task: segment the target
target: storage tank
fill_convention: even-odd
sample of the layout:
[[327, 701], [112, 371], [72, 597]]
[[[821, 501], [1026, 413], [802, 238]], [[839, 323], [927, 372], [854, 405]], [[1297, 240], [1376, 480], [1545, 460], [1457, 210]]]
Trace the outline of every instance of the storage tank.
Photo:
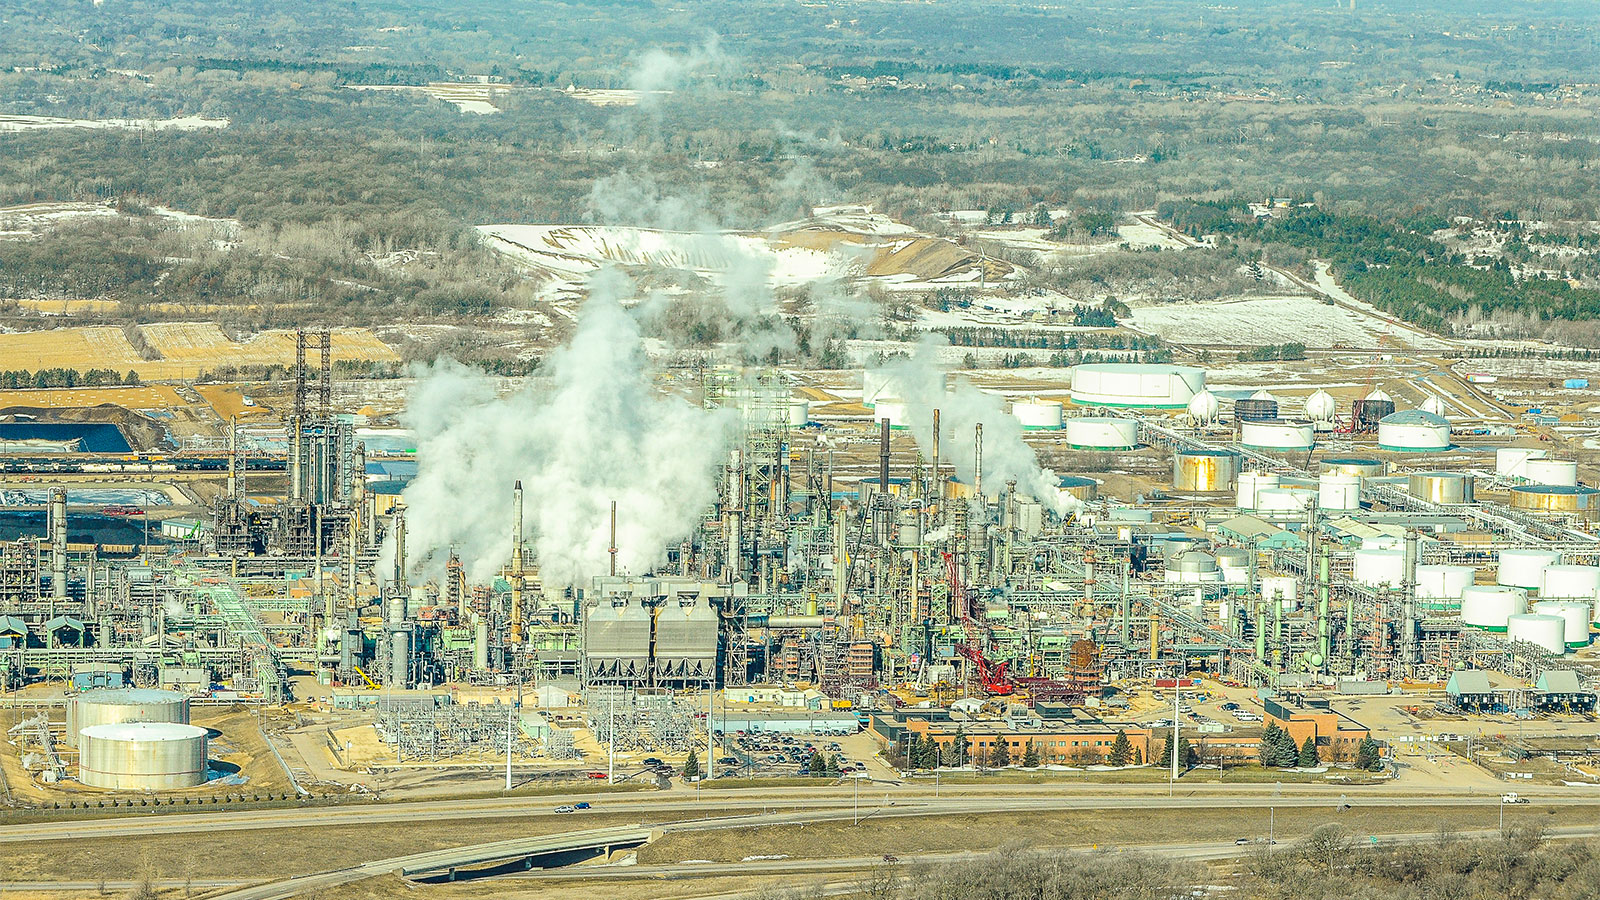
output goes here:
[[1502, 632], [1506, 630], [1507, 621], [1510, 616], [1525, 613], [1527, 604], [1527, 592], [1519, 588], [1499, 586], [1482, 586], [1474, 585], [1463, 589], [1461, 596], [1461, 616], [1463, 624], [1492, 631]]
[[1543, 459], [1531, 459], [1526, 461], [1523, 477], [1534, 484], [1573, 486], [1577, 485], [1577, 463], [1569, 460]]
[[1307, 398], [1305, 405], [1306, 416], [1314, 422], [1325, 423], [1333, 421], [1337, 411], [1337, 404], [1334, 398], [1327, 392], [1319, 389]]
[[1444, 401], [1438, 395], [1431, 395], [1421, 404], [1420, 409], [1427, 412], [1443, 417], [1446, 413], [1446, 407]]
[[1590, 640], [1590, 624], [1594, 604], [1586, 602], [1567, 600], [1544, 600], [1532, 604], [1532, 611], [1537, 614], [1558, 616], [1564, 623], [1564, 640], [1567, 648], [1575, 649], [1587, 646]]
[[1236, 507], [1242, 510], [1252, 510], [1257, 508], [1257, 496], [1261, 490], [1276, 488], [1280, 485], [1281, 477], [1274, 473], [1248, 471], [1237, 474]]
[[1059, 400], [1035, 399], [1015, 401], [1012, 406], [1012, 414], [1025, 430], [1060, 430], [1063, 425], [1063, 405]]
[[1218, 419], [1220, 405], [1215, 395], [1208, 390], [1202, 390], [1191, 399], [1187, 407], [1189, 415], [1200, 424], [1212, 424]]
[[1240, 443], [1247, 448], [1262, 450], [1284, 450], [1301, 451], [1310, 449], [1314, 443], [1314, 427], [1312, 423], [1280, 419], [1242, 421], [1240, 428]]
[[1462, 504], [1474, 502], [1474, 479], [1470, 474], [1450, 472], [1421, 472], [1409, 474], [1407, 481], [1407, 491], [1416, 498], [1438, 504]]
[[1066, 494], [1085, 502], [1094, 500], [1097, 496], [1098, 484], [1094, 479], [1080, 476], [1059, 476], [1058, 486], [1061, 493]]
[[1257, 421], [1265, 421], [1277, 419], [1279, 415], [1279, 405], [1275, 399], [1253, 397], [1236, 401], [1233, 408], [1235, 420], [1241, 423]]
[[718, 615], [706, 598], [697, 596], [674, 597], [669, 593], [666, 601], [656, 612], [656, 624], [654, 674], [656, 683], [673, 682], [692, 684], [708, 682], [715, 675], [719, 629]]
[[1559, 552], [1534, 549], [1508, 549], [1499, 551], [1497, 558], [1498, 567], [1496, 580], [1497, 584], [1532, 589], [1538, 588], [1542, 584], [1544, 568], [1559, 563], [1560, 556]]
[[1194, 549], [1177, 554], [1166, 562], [1165, 580], [1170, 583], [1197, 583], [1216, 582], [1221, 580], [1222, 574], [1216, 559], [1209, 554]]
[[1381, 420], [1396, 411], [1396, 407], [1391, 397], [1381, 390], [1374, 390], [1365, 397], [1354, 402], [1352, 409], [1353, 420], [1358, 431], [1370, 431], [1377, 427]]
[[1250, 552], [1244, 549], [1230, 547], [1218, 549], [1214, 555], [1224, 583], [1235, 584], [1243, 584], [1248, 582], [1253, 563]]
[[863, 390], [862, 395], [862, 403], [869, 409], [873, 408], [880, 397], [897, 397], [902, 393], [900, 386], [889, 372], [882, 370], [873, 370], [863, 370], [862, 377]]
[[1551, 564], [1542, 569], [1539, 597], [1550, 599], [1568, 599], [1592, 602], [1600, 599], [1600, 567], [1581, 565], [1565, 565]]
[[1382, 460], [1360, 457], [1333, 457], [1324, 459], [1319, 462], [1319, 471], [1323, 473], [1335, 472], [1343, 474], [1356, 475], [1364, 478], [1384, 476], [1387, 471], [1387, 464]]
[[1361, 476], [1332, 472], [1325, 472], [1318, 477], [1318, 505], [1322, 510], [1337, 511], [1351, 511], [1360, 509], [1362, 480]]
[[1261, 489], [1256, 492], [1256, 508], [1262, 517], [1278, 520], [1289, 518], [1298, 518], [1316, 499], [1318, 493], [1315, 489], [1278, 487]]
[[1508, 617], [1506, 632], [1509, 641], [1526, 641], [1537, 645], [1553, 654], [1560, 655], [1566, 652], [1565, 623], [1561, 617], [1553, 615], [1529, 614], [1517, 614]]
[[1548, 450], [1541, 448], [1507, 447], [1496, 449], [1496, 472], [1503, 476], [1525, 478], [1527, 462], [1547, 458]]
[[1135, 449], [1138, 445], [1138, 420], [1110, 417], [1073, 417], [1065, 421], [1065, 436], [1068, 446], [1075, 449], [1119, 451]]
[[1511, 507], [1536, 513], [1563, 516], [1573, 516], [1584, 519], [1592, 519], [1600, 508], [1600, 491], [1583, 486], [1529, 484], [1512, 487], [1508, 502]]
[[208, 730], [193, 725], [165, 722], [123, 722], [87, 726], [79, 734], [79, 780], [86, 785], [116, 790], [149, 791], [192, 787], [206, 783]]
[[1404, 577], [1404, 551], [1387, 547], [1379, 548], [1364, 547], [1354, 551], [1352, 557], [1352, 578], [1356, 583], [1372, 587], [1400, 587]]
[[810, 421], [809, 411], [810, 405], [809, 400], [796, 398], [789, 401], [788, 406], [788, 425], [793, 428], [805, 427]]
[[1205, 492], [1224, 491], [1231, 489], [1235, 484], [1240, 456], [1232, 451], [1205, 449], [1183, 449], [1175, 452], [1173, 481], [1174, 489]]
[[78, 746], [78, 736], [83, 728], [99, 725], [132, 722], [154, 722], [188, 724], [190, 720], [189, 697], [176, 691], [138, 688], [93, 689], [76, 695], [68, 703], [65, 736], [69, 746]]
[[1263, 576], [1258, 583], [1263, 601], [1281, 603], [1283, 608], [1287, 612], [1295, 611], [1298, 607], [1297, 592], [1298, 581], [1294, 576]]
[[1371, 587], [1400, 586], [1404, 581], [1405, 555], [1403, 550], [1383, 549], [1364, 549], [1356, 549], [1353, 554], [1353, 581]]
[[886, 397], [880, 397], [873, 408], [872, 422], [876, 423], [888, 418], [892, 429], [904, 429], [910, 427], [910, 413], [908, 405], [903, 401]]
[[1193, 397], [1205, 388], [1205, 370], [1198, 367], [1131, 363], [1080, 364], [1072, 369], [1071, 378], [1072, 400], [1075, 404], [1089, 406], [1115, 406], [1162, 409], [1185, 409]]
[[1461, 596], [1465, 589], [1473, 585], [1475, 578], [1475, 569], [1471, 566], [1420, 564], [1416, 568], [1416, 597], [1421, 608], [1429, 612], [1459, 612]]
[[1396, 452], [1415, 452], [1442, 451], [1450, 448], [1450, 426], [1443, 417], [1420, 410], [1406, 410], [1385, 416], [1378, 422], [1378, 444], [1381, 449]]

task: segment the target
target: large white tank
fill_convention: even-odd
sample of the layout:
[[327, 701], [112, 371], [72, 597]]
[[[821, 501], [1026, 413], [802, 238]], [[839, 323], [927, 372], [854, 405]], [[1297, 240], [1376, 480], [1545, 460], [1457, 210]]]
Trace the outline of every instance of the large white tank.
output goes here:
[[1546, 599], [1563, 599], [1582, 600], [1592, 602], [1600, 598], [1600, 567], [1583, 565], [1548, 565], [1541, 571], [1541, 582], [1539, 586], [1539, 597]]
[[1413, 409], [1393, 413], [1381, 419], [1378, 425], [1378, 444], [1381, 449], [1398, 452], [1440, 451], [1451, 447], [1449, 423], [1443, 417], [1420, 410]]
[[1308, 488], [1278, 487], [1259, 489], [1255, 495], [1257, 511], [1264, 517], [1279, 520], [1299, 517], [1316, 500], [1317, 492]]
[[802, 427], [810, 423], [809, 409], [811, 404], [805, 399], [791, 399], [788, 404], [788, 425], [793, 428]]
[[1526, 641], [1537, 645], [1554, 654], [1560, 655], [1566, 653], [1565, 623], [1561, 617], [1553, 615], [1529, 614], [1517, 614], [1508, 617], [1506, 632], [1509, 641]]
[[65, 736], [69, 746], [78, 746], [78, 734], [85, 728], [97, 725], [131, 722], [160, 722], [186, 724], [190, 721], [189, 698], [184, 694], [175, 691], [137, 688], [93, 689], [79, 694], [68, 701]]
[[1307, 398], [1305, 406], [1306, 416], [1315, 422], [1330, 422], [1336, 417], [1337, 403], [1334, 397], [1325, 391], [1320, 389]]
[[1590, 624], [1592, 616], [1593, 604], [1588, 602], [1567, 600], [1544, 600], [1532, 604], [1532, 612], [1545, 615], [1553, 615], [1561, 618], [1564, 624], [1564, 640], [1567, 647], [1576, 649], [1586, 646], [1590, 639]]
[[1498, 586], [1475, 586], [1464, 588], [1461, 597], [1461, 617], [1463, 624], [1492, 631], [1505, 631], [1510, 616], [1521, 614], [1526, 611], [1526, 591], [1519, 588]]
[[1185, 409], [1191, 399], [1205, 387], [1205, 370], [1198, 367], [1131, 363], [1105, 363], [1074, 366], [1071, 376], [1072, 401], [1078, 405], [1135, 407], [1167, 409]]
[[1523, 475], [1530, 483], [1545, 485], [1560, 485], [1573, 486], [1577, 485], [1577, 463], [1569, 460], [1543, 459], [1531, 459], [1526, 461]]
[[1298, 608], [1297, 591], [1298, 583], [1296, 577], [1277, 575], [1275, 576], [1263, 576], [1258, 583], [1263, 601], [1271, 602], [1276, 601], [1282, 603], [1284, 611], [1293, 611]]
[[1438, 395], [1431, 395], [1421, 404], [1420, 409], [1426, 412], [1443, 417], [1446, 412], [1446, 407], [1444, 401]]
[[79, 780], [87, 785], [118, 790], [150, 791], [197, 786], [206, 782], [208, 730], [191, 725], [161, 722], [125, 722], [90, 726], [80, 731]]
[[1420, 606], [1429, 611], [1458, 611], [1463, 591], [1474, 584], [1476, 570], [1471, 566], [1419, 564], [1416, 569], [1416, 597]]
[[1496, 449], [1496, 472], [1501, 475], [1511, 477], [1526, 477], [1526, 466], [1529, 461], [1546, 458], [1548, 453], [1546, 449], [1536, 448], [1508, 447]]
[[1400, 586], [1404, 579], [1405, 559], [1403, 550], [1362, 548], [1353, 552], [1353, 581], [1371, 587]]
[[1496, 582], [1501, 585], [1507, 585], [1531, 589], [1537, 589], [1542, 583], [1542, 574], [1544, 569], [1559, 562], [1560, 556], [1559, 552], [1534, 549], [1509, 549], [1498, 552], [1498, 568]]
[[1067, 444], [1074, 449], [1105, 450], [1131, 450], [1137, 447], [1138, 420], [1109, 417], [1073, 417], [1065, 421], [1065, 436]]
[[1170, 583], [1196, 583], [1217, 582], [1222, 580], [1223, 574], [1215, 558], [1209, 554], [1199, 551], [1186, 551], [1167, 560], [1165, 572], [1165, 580]]
[[1278, 474], [1253, 471], [1241, 472], [1237, 477], [1236, 507], [1242, 510], [1252, 510], [1257, 508], [1257, 497], [1260, 490], [1276, 488], [1280, 485], [1281, 478]]
[[1208, 424], [1215, 422], [1219, 416], [1220, 405], [1216, 396], [1208, 390], [1202, 390], [1189, 401], [1187, 408], [1189, 415], [1199, 423]]
[[1314, 441], [1314, 427], [1312, 423], [1278, 419], [1244, 421], [1240, 427], [1240, 441], [1246, 448], [1269, 450], [1306, 450], [1312, 448]]
[[1026, 430], [1056, 430], [1063, 427], [1063, 405], [1059, 400], [1035, 399], [1015, 401], [1012, 406], [1012, 414]]
[[1360, 476], [1333, 472], [1324, 472], [1318, 478], [1318, 505], [1322, 510], [1337, 511], [1351, 511], [1360, 509], [1362, 480]]
[[1250, 573], [1254, 566], [1252, 555], [1247, 549], [1229, 547], [1216, 550], [1215, 555], [1224, 583], [1235, 584], [1246, 584], [1250, 579]]
[[909, 406], [901, 400], [884, 397], [879, 397], [873, 409], [873, 422], [877, 423], [884, 419], [888, 419], [892, 429], [902, 429], [909, 428], [911, 424]]

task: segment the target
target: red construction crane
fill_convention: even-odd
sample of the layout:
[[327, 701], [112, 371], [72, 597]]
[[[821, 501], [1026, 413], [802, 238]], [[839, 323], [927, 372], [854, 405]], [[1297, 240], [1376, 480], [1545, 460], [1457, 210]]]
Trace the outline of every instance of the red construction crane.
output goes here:
[[981, 631], [961, 580], [959, 566], [953, 553], [944, 552], [953, 609], [962, 623], [966, 636], [966, 643], [955, 647], [956, 651], [974, 667], [984, 690], [993, 696], [1007, 696], [1015, 693], [1015, 685], [1008, 674], [1009, 660], [994, 662], [984, 656], [979, 636]]

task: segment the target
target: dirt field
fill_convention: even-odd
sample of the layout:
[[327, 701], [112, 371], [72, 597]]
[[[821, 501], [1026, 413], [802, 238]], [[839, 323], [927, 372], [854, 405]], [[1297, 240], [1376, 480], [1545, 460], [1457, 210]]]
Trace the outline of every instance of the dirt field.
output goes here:
[[164, 409], [183, 405], [184, 401], [170, 385], [140, 385], [142, 386], [56, 389], [0, 390], [0, 409], [11, 407], [49, 408], [83, 408], [109, 404], [137, 410], [148, 409]]
[[242, 424], [258, 420], [276, 422], [277, 418], [269, 408], [264, 405], [247, 406], [243, 403], [246, 393], [238, 387], [230, 385], [207, 384], [195, 386], [195, 390], [206, 400], [223, 420], [236, 419]]
[[[143, 359], [118, 326], [92, 326], [0, 335], [0, 359], [7, 360], [6, 367], [33, 370], [52, 368], [111, 368], [121, 372], [134, 369], [145, 380], [193, 378], [204, 370], [226, 365], [293, 365], [295, 354], [295, 333], [285, 330], [264, 332], [245, 342], [231, 341], [215, 323], [157, 323], [140, 327], [147, 343], [162, 355], [160, 359]], [[396, 354], [367, 329], [339, 329], [333, 332], [333, 358], [396, 361]]]

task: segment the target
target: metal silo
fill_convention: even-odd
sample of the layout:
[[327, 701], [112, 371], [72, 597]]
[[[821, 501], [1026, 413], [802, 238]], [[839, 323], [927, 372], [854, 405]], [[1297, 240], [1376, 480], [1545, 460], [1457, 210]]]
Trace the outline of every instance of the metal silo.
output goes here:
[[669, 594], [664, 605], [657, 611], [654, 674], [656, 683], [672, 682], [687, 683], [710, 681], [715, 675], [718, 640], [718, 617], [708, 598], [686, 594], [677, 597]]
[[68, 703], [67, 714], [66, 741], [71, 746], [78, 746], [78, 736], [84, 728], [99, 725], [132, 722], [152, 722], [189, 724], [189, 699], [185, 694], [166, 690], [127, 688], [94, 690], [77, 695]]

